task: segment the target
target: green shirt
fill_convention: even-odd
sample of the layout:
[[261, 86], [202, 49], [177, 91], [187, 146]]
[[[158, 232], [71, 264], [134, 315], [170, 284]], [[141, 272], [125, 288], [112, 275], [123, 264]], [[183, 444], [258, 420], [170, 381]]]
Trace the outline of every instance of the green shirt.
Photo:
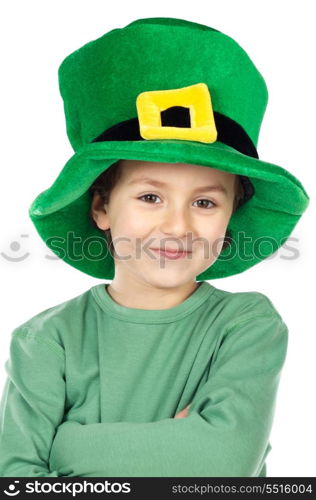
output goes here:
[[[104, 283], [94, 286], [79, 296], [41, 312], [11, 332], [10, 357], [5, 364], [7, 376], [0, 406], [0, 475], [4, 477], [66, 476], [89, 477], [234, 477], [266, 476], [265, 459], [271, 448], [269, 438], [273, 420], [278, 385], [287, 350], [288, 330], [275, 308], [265, 295], [255, 292], [234, 293], [218, 289], [207, 282], [201, 282], [199, 287], [183, 302], [169, 309], [155, 310], [130, 308], [117, 304], [108, 293]], [[172, 418], [189, 404], [191, 404], [187, 418]]]

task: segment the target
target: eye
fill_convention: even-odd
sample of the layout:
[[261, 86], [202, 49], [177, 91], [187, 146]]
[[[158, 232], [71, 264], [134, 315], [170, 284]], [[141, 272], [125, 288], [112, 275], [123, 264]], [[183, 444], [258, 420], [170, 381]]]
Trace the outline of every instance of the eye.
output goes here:
[[[212, 204], [212, 206], [216, 207], [214, 206], [216, 206], [215, 203], [214, 204], [211, 200], [205, 199], [199, 199], [201, 200], [196, 200], [196, 202], [200, 202], [201, 201], [206, 202]], [[210, 206], [200, 206], [200, 208], [213, 208]]]
[[143, 195], [137, 199], [141, 199], [140, 200], [143, 198], [148, 197], [152, 197], [159, 198], [158, 196], [152, 193], [147, 194]]

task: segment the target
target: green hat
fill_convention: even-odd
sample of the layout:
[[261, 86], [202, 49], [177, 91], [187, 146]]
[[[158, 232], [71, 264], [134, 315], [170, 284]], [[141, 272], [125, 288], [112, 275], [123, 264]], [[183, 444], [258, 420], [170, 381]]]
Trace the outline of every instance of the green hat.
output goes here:
[[115, 268], [104, 231], [94, 226], [89, 214], [92, 197], [89, 188], [99, 175], [119, 159], [194, 164], [214, 168], [239, 175], [245, 191], [245, 202], [233, 213], [228, 226], [231, 243], [210, 267], [195, 278], [199, 280], [215, 279], [241, 273], [271, 255], [286, 241], [309, 203], [309, 197], [298, 179], [279, 166], [259, 160], [257, 150], [258, 136], [268, 97], [265, 81], [245, 51], [232, 38], [213, 28], [184, 20], [172, 18], [147, 18], [137, 20], [120, 29], [115, 29], [84, 45], [64, 59], [59, 68], [59, 84], [64, 106], [68, 136], [75, 153], [66, 164], [50, 188], [39, 194], [30, 206], [29, 214], [39, 234], [52, 251], [70, 265], [96, 278], [113, 280]]

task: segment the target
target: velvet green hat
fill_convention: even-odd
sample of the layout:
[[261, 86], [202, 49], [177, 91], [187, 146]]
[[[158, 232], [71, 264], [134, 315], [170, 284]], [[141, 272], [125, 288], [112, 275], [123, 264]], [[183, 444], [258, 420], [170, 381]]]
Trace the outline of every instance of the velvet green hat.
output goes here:
[[259, 160], [257, 149], [259, 131], [267, 103], [268, 93], [264, 79], [245, 51], [232, 38], [213, 28], [185, 20], [170, 18], [147, 18], [137, 20], [122, 28], [113, 30], [79, 48], [63, 60], [59, 68], [59, 86], [64, 105], [68, 138], [75, 152], [51, 186], [36, 197], [29, 209], [29, 214], [40, 236], [52, 251], [70, 265], [94, 277], [111, 280], [114, 276], [114, 263], [104, 232], [94, 226], [89, 214], [92, 197], [89, 188], [98, 176], [119, 159], [126, 159], [173, 163], [187, 163], [214, 168], [239, 175], [245, 191], [245, 199], [231, 217], [228, 228], [232, 244], [223, 250], [213, 265], [195, 278], [199, 280], [217, 279], [242, 272], [274, 253], [288, 238], [308, 204], [309, 198], [300, 181], [282, 167]]

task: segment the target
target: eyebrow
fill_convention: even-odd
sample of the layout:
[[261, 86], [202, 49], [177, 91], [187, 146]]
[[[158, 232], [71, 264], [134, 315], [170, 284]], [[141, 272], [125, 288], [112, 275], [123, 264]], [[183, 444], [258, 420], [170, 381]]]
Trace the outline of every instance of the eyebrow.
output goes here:
[[[151, 185], [156, 187], [160, 187], [163, 188], [168, 186], [167, 184], [161, 181], [160, 181], [146, 177], [139, 177], [141, 178], [136, 178], [129, 182], [128, 185], [132, 185], [138, 183]], [[219, 184], [216, 185], [202, 186], [194, 189], [193, 192], [203, 192], [218, 191], [223, 193], [227, 195], [228, 194], [227, 190], [223, 185]]]

